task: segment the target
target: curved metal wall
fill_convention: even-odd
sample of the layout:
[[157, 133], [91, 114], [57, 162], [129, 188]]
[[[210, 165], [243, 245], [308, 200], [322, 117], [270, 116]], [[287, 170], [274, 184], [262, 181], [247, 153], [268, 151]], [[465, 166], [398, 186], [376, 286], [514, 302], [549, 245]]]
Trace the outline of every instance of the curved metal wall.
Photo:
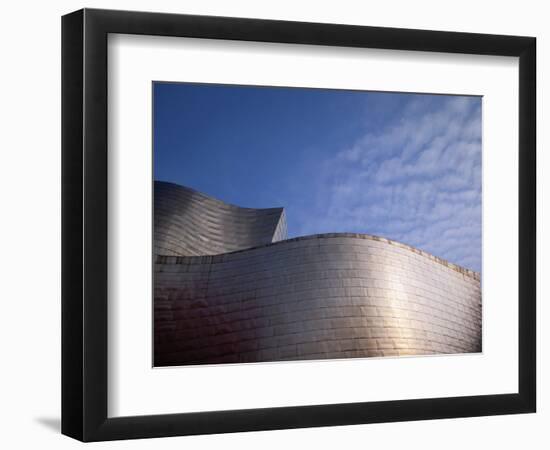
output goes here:
[[479, 274], [465, 269], [403, 244], [373, 236], [352, 234], [326, 234], [293, 239], [222, 255], [190, 257], [158, 256], [155, 268], [155, 299], [154, 306], [155, 336], [155, 366], [229, 362], [235, 363], [288, 360], [463, 353], [481, 351], [481, 295]]
[[283, 208], [256, 209], [250, 208], [243, 208], [225, 203], [189, 188], [166, 182], [155, 181], [154, 190], [154, 251], [156, 255], [204, 255], [219, 254], [270, 243], [286, 238], [286, 222]]

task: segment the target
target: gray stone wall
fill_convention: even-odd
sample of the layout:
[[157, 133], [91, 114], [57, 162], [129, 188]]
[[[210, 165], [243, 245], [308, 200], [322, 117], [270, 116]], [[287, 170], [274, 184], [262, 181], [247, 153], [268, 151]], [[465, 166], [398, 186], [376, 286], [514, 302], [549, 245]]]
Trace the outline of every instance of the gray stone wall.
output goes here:
[[406, 245], [373, 236], [352, 234], [326, 234], [293, 239], [215, 256], [157, 256], [155, 267], [154, 318], [155, 324], [154, 358], [156, 366], [230, 362], [236, 363], [290, 360], [464, 353], [481, 351], [481, 295], [479, 274], [462, 268]]
[[286, 238], [286, 222], [283, 208], [255, 209], [230, 205], [189, 188], [170, 183], [155, 181], [154, 190], [154, 255], [207, 255], [224, 253], [274, 242]]

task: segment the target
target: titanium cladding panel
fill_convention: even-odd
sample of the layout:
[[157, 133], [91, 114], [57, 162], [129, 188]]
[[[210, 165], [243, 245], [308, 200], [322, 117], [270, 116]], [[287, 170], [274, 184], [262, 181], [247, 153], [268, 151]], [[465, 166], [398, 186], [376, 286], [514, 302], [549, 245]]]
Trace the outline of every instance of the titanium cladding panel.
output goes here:
[[156, 181], [154, 189], [154, 250], [156, 255], [203, 255], [224, 253], [274, 242], [286, 238], [286, 223], [283, 208], [258, 209], [246, 208], [230, 205], [191, 189], [170, 183]]
[[[325, 234], [286, 240], [286, 225], [282, 209], [250, 210], [231, 206], [201, 219], [201, 209], [215, 210], [222, 203], [190, 190], [167, 184], [159, 199], [155, 198], [155, 238], [161, 236], [156, 248], [154, 304], [155, 340], [154, 362], [156, 366], [274, 361], [314, 359], [465, 353], [481, 351], [481, 291], [479, 274], [460, 267], [408, 246], [382, 238], [356, 234]], [[170, 202], [181, 203], [175, 215]], [[196, 235], [208, 236], [209, 240], [193, 240]], [[229, 252], [240, 245], [241, 251]], [[178, 196], [169, 194], [175, 189]], [[202, 252], [203, 256], [189, 256]]]

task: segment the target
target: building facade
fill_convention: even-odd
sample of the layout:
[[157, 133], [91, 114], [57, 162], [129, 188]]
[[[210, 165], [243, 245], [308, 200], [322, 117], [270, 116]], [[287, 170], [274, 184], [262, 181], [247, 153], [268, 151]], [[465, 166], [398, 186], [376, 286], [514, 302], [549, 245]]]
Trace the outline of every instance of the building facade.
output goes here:
[[192, 190], [172, 184], [155, 182], [154, 346], [154, 366], [260, 362], [272, 361], [464, 353], [481, 352], [481, 291], [479, 274], [398, 242], [366, 234], [333, 233], [286, 239], [285, 213], [282, 208], [256, 210], [228, 205]]

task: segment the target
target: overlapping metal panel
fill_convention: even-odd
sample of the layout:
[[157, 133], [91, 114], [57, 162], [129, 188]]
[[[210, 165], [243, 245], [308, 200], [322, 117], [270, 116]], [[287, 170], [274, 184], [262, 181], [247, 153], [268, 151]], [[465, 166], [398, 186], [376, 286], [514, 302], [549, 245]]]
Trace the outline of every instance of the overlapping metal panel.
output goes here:
[[[378, 237], [361, 234], [324, 234], [266, 243], [260, 242], [270, 236], [258, 231], [250, 241], [238, 232], [230, 245], [193, 247], [194, 251], [206, 251], [202, 256], [190, 256], [189, 246], [184, 247], [188, 253], [179, 253], [175, 243], [170, 253], [156, 256], [154, 309], [155, 333], [155, 366], [197, 364], [237, 363], [292, 360], [464, 353], [481, 351], [481, 291], [479, 274], [455, 265], [409, 246]], [[176, 227], [168, 225], [174, 216], [166, 199], [172, 197], [171, 190], [182, 193], [176, 185], [163, 185], [159, 202], [167, 206], [155, 212], [169, 215], [154, 219], [177, 235], [179, 229], [185, 242], [199, 228], [189, 228], [190, 221], [180, 221]], [[240, 250], [213, 255], [211, 250], [243, 244]], [[200, 201], [188, 210], [200, 217]], [[275, 230], [285, 216], [278, 212], [279, 222], [269, 219]], [[262, 218], [271, 217], [273, 210], [260, 210]], [[183, 207], [178, 210], [179, 221], [186, 211]], [[211, 212], [218, 203], [210, 202], [208, 206]], [[255, 231], [270, 228], [259, 224]], [[232, 232], [238, 227], [231, 221]]]

